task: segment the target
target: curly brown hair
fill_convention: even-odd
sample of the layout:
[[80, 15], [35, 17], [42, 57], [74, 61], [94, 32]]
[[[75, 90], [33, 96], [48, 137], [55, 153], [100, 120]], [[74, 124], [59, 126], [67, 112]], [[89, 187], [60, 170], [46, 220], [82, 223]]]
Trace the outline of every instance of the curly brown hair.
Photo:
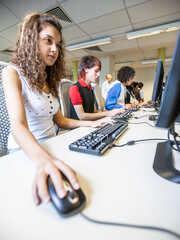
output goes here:
[[[36, 90], [41, 93], [45, 85], [48, 84], [49, 89], [53, 96], [58, 97], [58, 84], [63, 77], [65, 77], [65, 72], [64, 49], [64, 43], [62, 37], [62, 27], [59, 21], [55, 16], [45, 13], [31, 13], [26, 16], [22, 21], [19, 27], [16, 44], [16, 48], [13, 55], [11, 62], [22, 70], [23, 75], [27, 78], [28, 82], [32, 88], [32, 90]], [[52, 25], [59, 31], [61, 38], [61, 42], [58, 57], [56, 61], [53, 66], [47, 66], [44, 73], [43, 66], [43, 62], [39, 53], [39, 46], [38, 44], [39, 34], [43, 29], [43, 27], [48, 24]]]
[[126, 66], [121, 68], [120, 68], [117, 74], [117, 79], [122, 83], [127, 83], [125, 82], [129, 81], [129, 79], [134, 77], [135, 75], [135, 70], [133, 68]]

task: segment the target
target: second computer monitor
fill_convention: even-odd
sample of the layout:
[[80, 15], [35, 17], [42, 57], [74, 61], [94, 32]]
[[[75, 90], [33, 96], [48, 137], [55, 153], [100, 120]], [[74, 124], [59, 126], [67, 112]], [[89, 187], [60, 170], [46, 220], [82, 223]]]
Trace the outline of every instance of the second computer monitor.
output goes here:
[[163, 96], [163, 100], [160, 106], [158, 117], [158, 119], [156, 125], [157, 126], [165, 128], [171, 128], [175, 121], [176, 122], [180, 122], [180, 31], [179, 31], [172, 59], [172, 61], [168, 75]]
[[156, 74], [154, 84], [152, 96], [152, 102], [156, 104], [158, 103], [160, 104], [162, 93], [162, 88], [163, 82], [164, 72], [163, 61], [161, 60], [159, 60], [157, 66], [156, 70]]
[[[169, 129], [168, 137], [168, 141], [158, 143], [154, 160], [153, 168], [157, 174], [164, 178], [176, 183], [180, 183], [180, 171], [174, 167], [174, 159], [172, 149], [180, 152], [180, 147], [179, 143], [178, 138], [179, 131], [175, 132], [175, 128], [177, 125], [175, 123], [180, 121], [180, 68], [179, 64], [180, 60], [180, 31], [179, 31], [174, 51], [170, 68], [165, 86], [163, 97], [160, 105], [157, 122], [156, 121], [156, 126], [162, 128]], [[174, 140], [170, 142], [170, 136], [171, 134]]]

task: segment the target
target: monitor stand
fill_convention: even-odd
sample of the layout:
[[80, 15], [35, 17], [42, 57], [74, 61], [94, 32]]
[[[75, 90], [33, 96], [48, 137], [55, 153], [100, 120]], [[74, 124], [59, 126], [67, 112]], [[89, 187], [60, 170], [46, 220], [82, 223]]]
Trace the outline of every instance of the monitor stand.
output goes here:
[[166, 179], [175, 183], [179, 183], [180, 185], [180, 171], [174, 168], [173, 164], [172, 149], [168, 141], [166, 142], [162, 142], [157, 144], [157, 147], [154, 161], [153, 166], [154, 171], [160, 176]]

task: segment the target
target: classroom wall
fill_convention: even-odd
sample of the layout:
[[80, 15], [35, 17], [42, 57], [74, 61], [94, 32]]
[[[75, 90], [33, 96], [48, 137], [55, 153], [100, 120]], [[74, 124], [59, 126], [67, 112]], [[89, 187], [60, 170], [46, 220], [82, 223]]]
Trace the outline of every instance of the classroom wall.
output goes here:
[[[153, 68], [149, 68], [135, 69], [136, 73], [134, 80], [135, 81], [139, 82], [143, 82], [144, 84], [143, 91], [144, 89], [144, 97], [145, 101], [151, 100], [152, 96], [152, 94], [154, 83], [156, 72], [156, 67], [151, 67]], [[169, 70], [169, 66], [165, 66], [164, 71], [164, 81], [166, 80], [166, 76]]]

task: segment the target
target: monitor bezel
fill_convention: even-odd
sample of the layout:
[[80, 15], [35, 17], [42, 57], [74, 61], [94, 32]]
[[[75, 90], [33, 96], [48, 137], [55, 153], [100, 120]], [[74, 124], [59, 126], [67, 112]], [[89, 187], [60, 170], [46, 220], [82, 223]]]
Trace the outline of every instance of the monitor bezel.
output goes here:
[[161, 95], [162, 91], [163, 84], [164, 74], [164, 69], [163, 62], [162, 60], [158, 60], [158, 64], [157, 65], [155, 78], [154, 83], [152, 97], [152, 99], [151, 99], [153, 103], [158, 103], [160, 104], [162, 93]]

